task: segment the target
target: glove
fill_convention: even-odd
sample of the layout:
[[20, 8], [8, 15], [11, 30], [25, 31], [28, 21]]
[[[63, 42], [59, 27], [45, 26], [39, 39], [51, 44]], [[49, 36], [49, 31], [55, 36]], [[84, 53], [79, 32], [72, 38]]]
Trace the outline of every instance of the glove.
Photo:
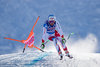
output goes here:
[[46, 48], [45, 47], [44, 43], [42, 43], [41, 46], [42, 49]]
[[66, 43], [66, 39], [64, 38], [62, 38], [62, 43], [65, 44]]

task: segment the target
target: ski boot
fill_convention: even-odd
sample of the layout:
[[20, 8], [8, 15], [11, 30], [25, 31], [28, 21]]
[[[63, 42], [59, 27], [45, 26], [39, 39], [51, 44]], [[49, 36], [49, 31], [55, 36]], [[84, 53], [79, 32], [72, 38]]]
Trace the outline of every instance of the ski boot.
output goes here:
[[69, 53], [64, 56], [66, 56], [70, 58], [71, 60], [73, 58]]
[[60, 60], [64, 59], [63, 58], [62, 54], [60, 57]]

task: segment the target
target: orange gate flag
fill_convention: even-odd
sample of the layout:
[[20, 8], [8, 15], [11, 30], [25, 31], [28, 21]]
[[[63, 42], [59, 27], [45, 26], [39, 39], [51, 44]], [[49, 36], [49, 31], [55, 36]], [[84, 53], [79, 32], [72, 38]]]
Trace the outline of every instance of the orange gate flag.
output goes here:
[[35, 46], [34, 45], [34, 34], [33, 30], [36, 24], [39, 19], [40, 16], [39, 15], [33, 27], [32, 28], [32, 29], [27, 39], [25, 40], [18, 40], [10, 38], [4, 37], [4, 39], [7, 39], [20, 42], [25, 44], [24, 49], [25, 50], [26, 46], [27, 44], [29, 48], [33, 48], [33, 47], [39, 50], [44, 51], [39, 48]]

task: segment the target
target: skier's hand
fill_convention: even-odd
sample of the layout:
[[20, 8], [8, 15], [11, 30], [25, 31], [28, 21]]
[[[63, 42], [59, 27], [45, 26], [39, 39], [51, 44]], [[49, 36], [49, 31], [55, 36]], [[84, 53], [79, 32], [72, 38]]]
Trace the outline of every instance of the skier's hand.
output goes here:
[[44, 43], [42, 43], [41, 46], [42, 49], [46, 48], [45, 47]]
[[65, 44], [66, 43], [66, 39], [64, 38], [62, 38], [62, 43]]

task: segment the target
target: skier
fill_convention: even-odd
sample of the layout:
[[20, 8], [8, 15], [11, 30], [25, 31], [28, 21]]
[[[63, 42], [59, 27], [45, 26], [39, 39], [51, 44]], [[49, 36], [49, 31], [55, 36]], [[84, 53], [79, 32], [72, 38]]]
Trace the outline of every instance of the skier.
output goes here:
[[74, 57], [70, 56], [69, 52], [65, 44], [66, 40], [64, 37], [64, 36], [59, 23], [56, 19], [57, 18], [53, 15], [49, 15], [48, 18], [48, 20], [44, 23], [43, 28], [43, 34], [42, 38], [42, 42], [41, 46], [43, 50], [45, 46], [45, 41], [49, 40], [54, 42], [54, 44], [60, 57], [60, 60], [64, 59], [63, 58], [62, 52], [59, 45], [58, 46], [57, 41], [60, 41], [64, 51], [65, 51], [66, 56], [70, 57], [68, 58], [72, 58]]

